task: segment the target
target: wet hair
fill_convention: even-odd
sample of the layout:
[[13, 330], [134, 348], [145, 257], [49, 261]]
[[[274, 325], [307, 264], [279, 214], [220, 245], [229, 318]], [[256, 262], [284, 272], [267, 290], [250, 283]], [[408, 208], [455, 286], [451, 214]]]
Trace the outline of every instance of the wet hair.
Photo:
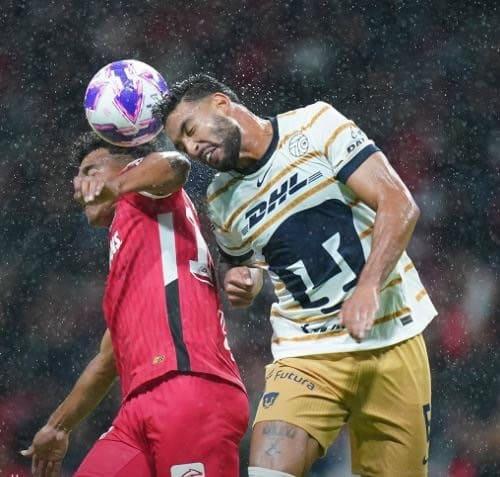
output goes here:
[[190, 76], [186, 79], [178, 82], [173, 85], [168, 93], [164, 95], [161, 101], [154, 107], [153, 112], [156, 117], [160, 118], [163, 124], [169, 115], [182, 100], [189, 101], [195, 101], [206, 97], [218, 92], [226, 95], [235, 103], [241, 104], [240, 100], [234, 91], [228, 86], [209, 75], [200, 73]]
[[99, 137], [95, 132], [91, 131], [80, 135], [73, 145], [71, 153], [71, 158], [74, 165], [79, 166], [83, 159], [92, 152], [98, 149], [104, 149], [108, 150], [110, 154], [120, 156], [123, 160], [128, 162], [145, 156], [155, 151], [162, 150], [160, 138], [140, 146], [132, 147], [122, 147], [111, 144]]

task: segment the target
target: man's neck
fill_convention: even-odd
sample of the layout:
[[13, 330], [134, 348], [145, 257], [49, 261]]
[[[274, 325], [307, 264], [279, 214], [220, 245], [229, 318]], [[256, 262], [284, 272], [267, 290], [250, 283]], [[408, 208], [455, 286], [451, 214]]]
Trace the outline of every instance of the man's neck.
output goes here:
[[256, 162], [260, 161], [268, 149], [273, 139], [273, 127], [271, 121], [257, 116], [245, 108], [239, 107], [235, 112], [235, 118], [239, 123], [241, 130], [241, 149], [238, 164], [238, 170], [242, 170], [255, 167]]

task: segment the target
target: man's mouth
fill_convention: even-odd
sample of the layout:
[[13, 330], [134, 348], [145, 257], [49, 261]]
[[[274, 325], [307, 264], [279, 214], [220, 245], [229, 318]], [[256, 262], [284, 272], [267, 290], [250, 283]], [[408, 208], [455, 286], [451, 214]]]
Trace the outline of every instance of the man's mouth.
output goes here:
[[210, 146], [205, 149], [202, 155], [202, 157], [205, 163], [210, 165], [214, 165], [212, 163], [212, 159], [214, 151], [217, 149], [217, 146]]

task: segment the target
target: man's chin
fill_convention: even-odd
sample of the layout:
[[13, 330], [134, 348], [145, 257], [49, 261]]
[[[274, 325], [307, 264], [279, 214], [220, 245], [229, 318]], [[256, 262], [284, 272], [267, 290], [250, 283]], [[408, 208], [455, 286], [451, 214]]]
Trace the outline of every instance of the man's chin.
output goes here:
[[89, 225], [93, 227], [108, 227], [111, 223], [113, 218], [114, 212], [113, 210], [109, 210], [105, 211], [99, 210], [99, 206], [85, 206], [85, 214]]
[[227, 172], [233, 170], [237, 168], [237, 157], [236, 159], [232, 158], [223, 158], [215, 164], [211, 165], [210, 166], [214, 169], [220, 172]]

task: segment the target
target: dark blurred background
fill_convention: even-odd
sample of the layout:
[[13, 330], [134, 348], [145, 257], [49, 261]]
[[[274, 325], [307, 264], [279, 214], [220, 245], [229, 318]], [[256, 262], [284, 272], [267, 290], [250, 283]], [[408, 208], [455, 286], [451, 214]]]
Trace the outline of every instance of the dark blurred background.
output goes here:
[[[18, 454], [68, 391], [96, 350], [104, 328], [100, 305], [107, 264], [106, 232], [91, 230], [72, 198], [71, 179], [75, 171], [67, 156], [74, 137], [87, 128], [81, 103], [87, 82], [100, 67], [116, 59], [135, 58], [155, 66], [171, 82], [202, 70], [229, 82], [256, 112], [267, 116], [319, 100], [326, 100], [361, 126], [381, 147], [410, 188], [423, 212], [409, 251], [441, 315], [426, 330], [433, 375], [433, 403], [430, 476], [479, 477], [500, 476], [500, 329], [499, 325], [500, 165], [500, 19], [498, 1], [313, 1], [223, 0], [199, 2], [184, 0], [98, 1], [0, 0], [0, 254], [0, 475], [28, 475], [29, 466]], [[266, 316], [273, 296], [269, 290], [246, 312], [227, 311], [231, 343], [255, 408], [263, 383], [263, 366], [270, 361], [270, 327]], [[72, 435], [72, 444], [65, 462], [65, 475], [70, 475], [97, 437], [108, 428], [119, 405], [118, 389]], [[315, 476], [350, 476], [345, 435], [311, 474]], [[187, 188], [199, 201], [211, 172], [196, 166]], [[242, 446], [242, 469], [247, 465], [248, 437]]]

